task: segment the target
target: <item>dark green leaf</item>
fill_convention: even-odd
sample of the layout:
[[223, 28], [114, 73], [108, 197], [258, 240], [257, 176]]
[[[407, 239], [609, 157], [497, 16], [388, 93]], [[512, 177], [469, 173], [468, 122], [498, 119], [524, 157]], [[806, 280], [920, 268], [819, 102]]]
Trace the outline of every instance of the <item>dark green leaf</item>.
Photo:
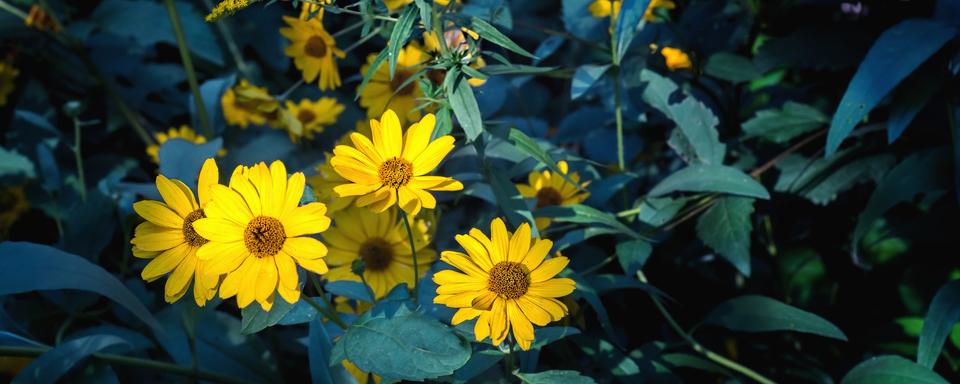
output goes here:
[[426, 0], [415, 0], [415, 5], [419, 10], [420, 14], [420, 18], [424, 25], [424, 30], [428, 31], [432, 31], [432, 4]]
[[241, 310], [242, 323], [241, 324], [241, 334], [252, 334], [278, 323], [289, 313], [294, 306], [294, 304], [289, 303], [278, 295], [275, 294], [274, 303], [270, 311], [265, 311], [258, 305], [249, 305]]
[[638, 270], [642, 269], [652, 251], [652, 247], [648, 242], [641, 240], [633, 240], [622, 242], [616, 245], [616, 252], [618, 260], [626, 275], [631, 276], [635, 275]]
[[31, 178], [35, 178], [35, 170], [34, 165], [27, 157], [20, 154], [15, 151], [8, 150], [4, 148], [0, 147], [0, 178], [8, 178], [12, 177]]
[[934, 297], [927, 312], [919, 339], [917, 354], [917, 362], [922, 366], [932, 369], [936, 363], [946, 339], [955, 325], [960, 319], [960, 281], [952, 281], [941, 288]]
[[699, 217], [696, 228], [698, 237], [706, 244], [716, 251], [745, 276], [750, 276], [751, 271], [750, 262], [750, 234], [752, 230], [752, 224], [750, 217], [753, 211], [754, 199], [741, 197], [729, 196], [718, 198], [717, 202]]
[[753, 332], [790, 331], [808, 333], [836, 339], [846, 341], [847, 337], [841, 330], [828, 321], [818, 316], [767, 297], [755, 295], [745, 295], [727, 301], [717, 306], [707, 317], [704, 322], [710, 324], [718, 325], [734, 331]]
[[828, 117], [818, 110], [808, 105], [788, 101], [780, 108], [767, 109], [758, 111], [755, 116], [743, 124], [743, 128], [746, 138], [759, 137], [777, 143], [784, 143], [800, 135], [813, 130], [828, 122]]
[[633, 39], [636, 35], [638, 26], [643, 20], [643, 16], [649, 6], [650, 0], [623, 0], [619, 13], [616, 19], [616, 25], [614, 29], [616, 52], [618, 59], [618, 63], [623, 58]]
[[476, 17], [472, 17], [470, 29], [471, 29], [480, 35], [480, 37], [513, 52], [527, 57], [532, 59], [536, 59], [536, 57], [518, 45], [492, 25], [485, 21]]
[[369, 82], [378, 69], [381, 64], [390, 56], [389, 51], [386, 47], [378, 53], [374, 60], [369, 67], [366, 73], [363, 74], [363, 79], [357, 89], [355, 97], [355, 101], [359, 98], [361, 93], [365, 87]]
[[577, 99], [589, 90], [606, 72], [610, 65], [606, 64], [604, 65], [582, 65], [577, 68], [572, 79], [571, 90], [571, 99]]
[[894, 162], [894, 156], [886, 154], [867, 157], [846, 161], [847, 152], [842, 151], [827, 159], [817, 158], [809, 159], [799, 155], [791, 155], [778, 162], [777, 166], [780, 170], [780, 175], [774, 188], [777, 192], [784, 192], [795, 193], [818, 205], [826, 205], [835, 199], [839, 193], [848, 189], [859, 183], [877, 180], [887, 171]]
[[467, 137], [468, 141], [474, 141], [483, 131], [483, 123], [478, 104], [472, 88], [468, 83], [466, 78], [461, 77], [455, 86], [451, 84], [447, 91], [449, 98], [450, 105], [460, 125]]
[[888, 143], [892, 143], [897, 140], [935, 93], [941, 89], [943, 84], [935, 69], [925, 67], [907, 78], [894, 92], [892, 97], [889, 118], [887, 123]]
[[534, 236], [538, 235], [534, 218], [522, 196], [517, 189], [515, 184], [511, 182], [509, 178], [501, 172], [497, 172], [487, 169], [487, 177], [490, 182], [490, 186], [498, 205], [511, 226], [515, 228], [524, 223], [529, 223], [533, 232]]
[[398, 20], [394, 25], [387, 44], [389, 63], [389, 69], [390, 79], [394, 78], [398, 58], [401, 50], [405, 44], [412, 30], [413, 25], [416, 20], [418, 15], [417, 8], [413, 7], [405, 7]]
[[555, 173], [561, 175], [568, 183], [582, 190], [579, 183], [575, 182], [568, 174], [563, 172], [549, 154], [545, 151], [531, 138], [522, 131], [515, 128], [510, 128], [507, 138], [515, 147], [538, 161], [541, 165], [545, 166]]
[[320, 319], [315, 319], [309, 323], [308, 340], [308, 353], [309, 365], [312, 381], [314, 384], [335, 384], [352, 382], [353, 378], [346, 370], [343, 366], [339, 364], [331, 366], [329, 363], [332, 349], [331, 338], [327, 332], [325, 326]]
[[489, 75], [527, 74], [539, 74], [552, 72], [557, 70], [559, 67], [541, 67], [525, 65], [515, 65], [517, 64], [505, 65], [497, 64], [495, 65], [489, 65], [482, 68], [481, 71]]
[[695, 156], [687, 160], [693, 163], [721, 165], [725, 154], [726, 146], [720, 142], [717, 127], [719, 121], [712, 111], [705, 105], [692, 97], [686, 97], [679, 103], [670, 104], [671, 95], [677, 90], [677, 85], [670, 80], [652, 71], [645, 69], [640, 72], [640, 81], [649, 83], [643, 93], [643, 99], [670, 119], [676, 123], [682, 138], [671, 137], [672, 145], [683, 156], [687, 157], [682, 148], [689, 147]]
[[77, 364], [91, 355], [109, 348], [118, 349], [130, 349], [131, 345], [125, 340], [115, 335], [90, 335], [65, 342], [46, 352], [34, 360], [13, 379], [12, 383], [53, 383], [57, 381]]
[[521, 382], [529, 384], [591, 384], [596, 382], [591, 378], [580, 374], [579, 372], [567, 370], [551, 370], [538, 373], [526, 373], [514, 372], [515, 376], [519, 377]]
[[899, 356], [886, 355], [871, 358], [859, 364], [846, 374], [840, 384], [947, 384], [948, 382], [934, 372]]
[[714, 192], [768, 199], [770, 195], [761, 184], [746, 174], [735, 168], [718, 165], [703, 165], [695, 164], [682, 169], [664, 179], [651, 190], [649, 195], [656, 197], [678, 191], [693, 192]]
[[687, 204], [687, 198], [677, 198], [663, 197], [661, 198], [645, 198], [640, 204], [637, 219], [642, 222], [657, 227], [665, 224], [671, 219]]
[[582, 204], [574, 204], [576, 205], [556, 206], [551, 206], [536, 210], [537, 216], [549, 217], [558, 222], [565, 222], [583, 224], [600, 224], [608, 226], [636, 239], [643, 237], [622, 223], [613, 215]]
[[763, 73], [758, 69], [750, 59], [742, 56], [726, 52], [721, 52], [713, 55], [708, 59], [704, 69], [707, 74], [734, 83], [738, 83], [750, 81], [759, 78]]

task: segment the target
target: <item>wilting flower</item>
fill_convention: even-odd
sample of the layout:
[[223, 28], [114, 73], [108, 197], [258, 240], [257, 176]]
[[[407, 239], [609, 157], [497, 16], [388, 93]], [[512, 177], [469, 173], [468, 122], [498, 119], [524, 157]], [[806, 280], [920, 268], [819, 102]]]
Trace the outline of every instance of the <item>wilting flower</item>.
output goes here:
[[243, 79], [236, 85], [225, 92], [221, 99], [221, 105], [227, 124], [246, 128], [250, 125], [262, 125], [268, 122], [274, 124], [277, 119], [279, 103], [264, 87], [258, 87]]
[[56, 33], [60, 31], [61, 29], [60, 25], [44, 11], [40, 5], [35, 4], [30, 7], [28, 15], [24, 20], [26, 26], [35, 28], [41, 31], [50, 31]]
[[324, 28], [321, 20], [317, 18], [306, 20], [285, 16], [283, 18], [289, 27], [280, 29], [280, 33], [291, 42], [285, 50], [285, 54], [293, 59], [296, 67], [301, 70], [304, 81], [310, 83], [319, 78], [318, 85], [321, 90], [327, 90], [334, 89], [340, 86], [341, 82], [335, 58], [344, 58], [345, 54], [342, 50], [338, 49], [333, 38]]
[[[157, 132], [153, 135], [157, 143], [151, 145], [146, 148], [146, 152], [151, 158], [153, 162], [159, 164], [159, 148], [167, 141], [171, 139], [182, 139], [197, 144], [202, 144], [207, 142], [206, 138], [196, 132], [187, 125], [183, 125], [178, 128], [171, 128], [166, 132]], [[221, 149], [218, 153], [219, 157], [226, 153], [225, 151]]]
[[497, 217], [491, 224], [489, 237], [477, 228], [471, 229], [468, 235], [457, 235], [456, 239], [466, 252], [443, 251], [440, 259], [459, 270], [443, 270], [434, 274], [433, 280], [439, 285], [434, 302], [458, 309], [451, 322], [455, 325], [467, 320], [477, 318], [474, 330], [476, 341], [483, 341], [488, 335], [495, 346], [501, 344], [510, 330], [521, 349], [528, 350], [534, 340], [533, 325], [544, 326], [551, 322], [559, 320], [568, 313], [568, 308], [558, 298], [568, 295], [574, 291], [575, 283], [572, 279], [554, 277], [567, 266], [570, 260], [562, 256], [545, 259], [553, 244], [547, 239], [531, 238], [530, 224], [524, 223], [512, 234], [508, 232], [503, 221]]
[[199, 234], [210, 240], [196, 252], [199, 258], [207, 261], [208, 273], [227, 274], [221, 286], [220, 297], [225, 299], [236, 295], [239, 308], [244, 308], [255, 300], [267, 311], [272, 307], [276, 292], [288, 303], [295, 303], [301, 295], [296, 265], [318, 274], [326, 273], [329, 269], [322, 258], [327, 254], [326, 246], [314, 238], [307, 236], [325, 231], [331, 225], [324, 204], [316, 202], [300, 206], [305, 180], [303, 173], [297, 172], [288, 178], [285, 164], [275, 160], [269, 167], [263, 162], [250, 167], [238, 166], [232, 174], [229, 186], [216, 185], [211, 189], [212, 201], [205, 210], [206, 218], [195, 221], [194, 226]]
[[0, 62], [0, 106], [4, 106], [7, 104], [9, 95], [15, 90], [16, 80], [19, 74], [19, 70], [10, 63], [8, 62]]
[[663, 57], [664, 57], [667, 68], [672, 71], [680, 69], [688, 69], [692, 68], [692, 64], [688, 54], [679, 49], [671, 47], [663, 47], [660, 52]]
[[[612, 11], [614, 18], [618, 16], [623, 0], [595, 0], [589, 5], [588, 9], [593, 16], [597, 18], [605, 18], [610, 16]], [[649, 21], [656, 21], [656, 16], [653, 11], [658, 8], [669, 9], [675, 9], [676, 5], [673, 0], [651, 0], [643, 16], [644, 20]]]
[[[413, 260], [410, 243], [403, 223], [397, 219], [397, 213], [395, 209], [388, 210], [387, 214], [378, 214], [364, 208], [352, 207], [333, 214], [334, 226], [324, 233], [323, 237], [329, 248], [326, 260], [332, 268], [324, 277], [331, 280], [365, 281], [373, 291], [376, 299], [383, 298], [391, 289], [404, 282], [409, 287], [414, 285]], [[428, 247], [424, 235], [420, 230], [420, 226], [414, 225], [414, 241], [417, 254], [418, 269], [420, 276], [424, 275], [432, 262], [436, 259], [436, 252]], [[357, 259], [363, 262], [363, 279], [352, 271], [352, 265]]]
[[[536, 198], [536, 209], [551, 206], [559, 206], [579, 204], [589, 197], [589, 192], [582, 191], [590, 182], [583, 183], [578, 186], [569, 182], [560, 174], [546, 169], [541, 172], [529, 172], [527, 184], [517, 184], [518, 191], [525, 198]], [[568, 173], [568, 164], [564, 161], [558, 161], [557, 166], [563, 175], [567, 175], [574, 183], [579, 183], [580, 177], [576, 172]], [[535, 218], [537, 229], [542, 230], [547, 228], [552, 221], [548, 218]]]
[[[419, 83], [414, 77], [417, 73], [430, 58], [429, 54], [422, 50], [418, 43], [412, 42], [401, 50], [398, 56], [396, 69], [393, 79], [390, 78], [389, 65], [386, 61], [380, 63], [367, 84], [360, 92], [360, 105], [366, 109], [368, 118], [375, 118], [383, 114], [389, 109], [399, 111], [401, 124], [420, 119], [421, 113], [416, 101], [424, 95]], [[361, 74], [366, 75], [376, 58], [376, 53], [368, 56], [367, 62], [361, 69]]]
[[304, 136], [308, 139], [312, 139], [315, 133], [319, 133], [323, 131], [324, 127], [334, 124], [337, 120], [337, 118], [343, 111], [345, 107], [337, 102], [336, 98], [324, 97], [315, 101], [307, 99], [303, 99], [296, 103], [290, 101], [286, 101], [286, 111], [295, 121], [285, 125], [292, 140], [297, 141]]
[[165, 286], [164, 293], [165, 300], [170, 303], [179, 300], [186, 292], [193, 280], [193, 293], [196, 304], [202, 306], [215, 295], [220, 275], [215, 273], [208, 273], [208, 262], [199, 259], [197, 255], [198, 249], [208, 243], [208, 239], [197, 232], [194, 224], [205, 216], [205, 209], [209, 206], [212, 186], [219, 185], [219, 172], [214, 159], [207, 159], [203, 165], [198, 178], [197, 200], [187, 185], [176, 179], [171, 180], [162, 175], [157, 177], [156, 184], [163, 202], [150, 200], [140, 201], [133, 205], [134, 210], [147, 221], [137, 226], [132, 240], [134, 257], [151, 259], [140, 275], [146, 281], [151, 282], [169, 273]]
[[336, 172], [351, 182], [337, 186], [333, 189], [340, 197], [357, 196], [356, 205], [360, 207], [369, 206], [377, 212], [382, 212], [396, 204], [410, 215], [416, 215], [421, 208], [434, 209], [437, 202], [429, 191], [457, 191], [463, 189], [463, 185], [458, 181], [448, 177], [428, 176], [454, 147], [454, 137], [446, 135], [431, 141], [435, 123], [435, 116], [429, 113], [402, 134], [401, 124], [396, 114], [391, 110], [387, 110], [380, 121], [370, 120], [372, 139], [358, 133], [352, 133], [350, 138], [354, 146], [338, 145], [334, 150], [335, 155], [330, 162]]

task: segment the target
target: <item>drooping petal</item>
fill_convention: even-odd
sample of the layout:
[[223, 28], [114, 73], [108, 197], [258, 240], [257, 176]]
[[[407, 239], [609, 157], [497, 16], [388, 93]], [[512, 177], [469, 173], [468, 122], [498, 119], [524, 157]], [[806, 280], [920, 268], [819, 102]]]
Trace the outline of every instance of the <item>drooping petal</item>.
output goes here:
[[141, 278], [146, 281], [153, 281], [176, 268], [188, 254], [192, 247], [184, 243], [171, 249], [167, 250], [149, 262], [141, 273]]

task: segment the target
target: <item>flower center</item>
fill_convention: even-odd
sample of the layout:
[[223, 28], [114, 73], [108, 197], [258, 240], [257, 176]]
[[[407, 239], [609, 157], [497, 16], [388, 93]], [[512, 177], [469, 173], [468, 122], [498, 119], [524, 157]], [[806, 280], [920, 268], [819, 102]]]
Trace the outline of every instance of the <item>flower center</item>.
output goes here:
[[516, 299], [522, 297], [527, 291], [530, 285], [529, 269], [520, 263], [505, 261], [497, 264], [489, 272], [487, 289], [492, 292], [510, 299]]
[[393, 258], [393, 253], [391, 245], [383, 239], [379, 238], [370, 238], [361, 245], [358, 252], [360, 257], [363, 260], [365, 269], [372, 271], [383, 271], [389, 266]]
[[537, 200], [536, 207], [537, 209], [549, 206], [553, 206], [560, 205], [563, 200], [562, 195], [555, 189], [551, 187], [544, 187], [538, 191], [536, 196]]
[[396, 95], [404, 96], [408, 96], [413, 94], [414, 90], [414, 83], [412, 80], [409, 84], [403, 85], [410, 78], [411, 74], [405, 71], [396, 71], [393, 78], [390, 82], [390, 88], [395, 91]]
[[413, 165], [408, 161], [398, 157], [394, 157], [383, 162], [379, 167], [378, 174], [382, 184], [389, 186], [393, 188], [398, 188], [407, 184], [413, 176]]
[[182, 227], [182, 232], [187, 244], [194, 247], [198, 247], [206, 244], [208, 240], [199, 235], [195, 230], [193, 226], [193, 222], [199, 219], [206, 217], [204, 212], [201, 208], [192, 212], [185, 217]]
[[248, 250], [257, 257], [262, 257], [273, 256], [280, 251], [284, 243], [286, 236], [282, 223], [275, 218], [266, 216], [259, 216], [252, 219], [248, 224], [244, 231], [244, 243]]
[[309, 110], [300, 110], [297, 115], [297, 119], [304, 125], [308, 124], [316, 119], [316, 114]]
[[327, 50], [327, 44], [325, 40], [320, 36], [314, 35], [309, 38], [305, 44], [305, 53], [310, 56], [314, 57], [319, 58], [325, 57]]

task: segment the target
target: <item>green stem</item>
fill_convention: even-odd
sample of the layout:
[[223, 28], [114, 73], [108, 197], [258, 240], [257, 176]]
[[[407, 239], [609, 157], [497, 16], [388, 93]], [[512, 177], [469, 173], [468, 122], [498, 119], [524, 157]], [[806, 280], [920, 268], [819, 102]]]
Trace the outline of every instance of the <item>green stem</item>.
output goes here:
[[[103, 362], [153, 370], [199, 380], [203, 380], [222, 383], [248, 383], [239, 379], [210, 372], [200, 370], [196, 371], [190, 367], [185, 367], [169, 363], [161, 362], [145, 359], [120, 355], [104, 353], [93, 353], [92, 357]], [[50, 347], [25, 347], [3, 346], [0, 349], [0, 356], [35, 357], [42, 355], [51, 349]]]
[[4, 10], [21, 19], [25, 20], [28, 16], [28, 14], [19, 9], [12, 5], [4, 1], [0, 0], [0, 9]]
[[355, 49], [364, 43], [376, 36], [383, 27], [377, 27], [364, 36], [348, 47], [344, 49], [344, 55]]
[[[249, 77], [251, 75], [250, 68], [243, 59], [242, 54], [237, 45], [228, 26], [225, 21], [221, 19], [214, 22], [223, 38], [228, 49], [239, 70], [245, 77]], [[207, 9], [212, 9], [214, 6], [210, 0], [203, 0]]]
[[380, 20], [393, 22], [397, 22], [399, 20], [393, 17], [378, 15], [366, 15], [361, 12], [335, 6], [331, 5], [323, 5], [325, 9], [333, 13], [342, 13], [361, 16], [369, 16], [376, 20]]
[[75, 138], [74, 143], [74, 152], [78, 175], [79, 190], [82, 201], [86, 202], [86, 188], [84, 168], [83, 163], [81, 149], [81, 132], [80, 134], [81, 122], [77, 119], [73, 118]]
[[192, 60], [183, 31], [178, 13], [175, 7], [173, 0], [165, 0], [167, 12], [174, 31], [183, 65], [186, 72], [188, 83], [192, 92], [195, 106], [203, 135], [209, 138], [213, 136], [213, 132], [208, 119], [207, 112], [202, 97], [200, 93], [197, 79]]
[[610, 36], [611, 72], [614, 84], [614, 101], [615, 109], [616, 131], [618, 166], [621, 171], [626, 169], [624, 154], [622, 104], [621, 96], [620, 67], [619, 53], [617, 51], [617, 44], [615, 31], [616, 19], [613, 12], [611, 12], [610, 23]]
[[[708, 359], [727, 368], [742, 374], [759, 383], [766, 384], [775, 384], [774, 381], [753, 370], [727, 358], [708, 349], [698, 342], [686, 331], [680, 326], [655, 295], [648, 293], [655, 306], [667, 321], [671, 328], [686, 341], [688, 342], [695, 351], [703, 355]], [[638, 271], [637, 276], [640, 281], [644, 283], [649, 283], [642, 271]]]
[[[418, 289], [419, 269], [415, 244], [412, 229], [408, 219], [407, 213], [400, 207], [399, 211], [407, 233], [412, 255], [414, 277], [412, 290], [413, 292], [413, 302], [416, 303], [418, 298]], [[399, 206], [399, 188], [396, 191]]]
[[310, 297], [304, 294], [300, 297], [312, 307], [322, 314], [329, 320], [333, 322], [342, 329], [346, 329], [349, 325], [339, 317], [332, 302], [327, 298], [319, 283], [313, 275], [309, 275], [309, 278], [317, 291], [320, 298], [326, 307], [321, 306]]

